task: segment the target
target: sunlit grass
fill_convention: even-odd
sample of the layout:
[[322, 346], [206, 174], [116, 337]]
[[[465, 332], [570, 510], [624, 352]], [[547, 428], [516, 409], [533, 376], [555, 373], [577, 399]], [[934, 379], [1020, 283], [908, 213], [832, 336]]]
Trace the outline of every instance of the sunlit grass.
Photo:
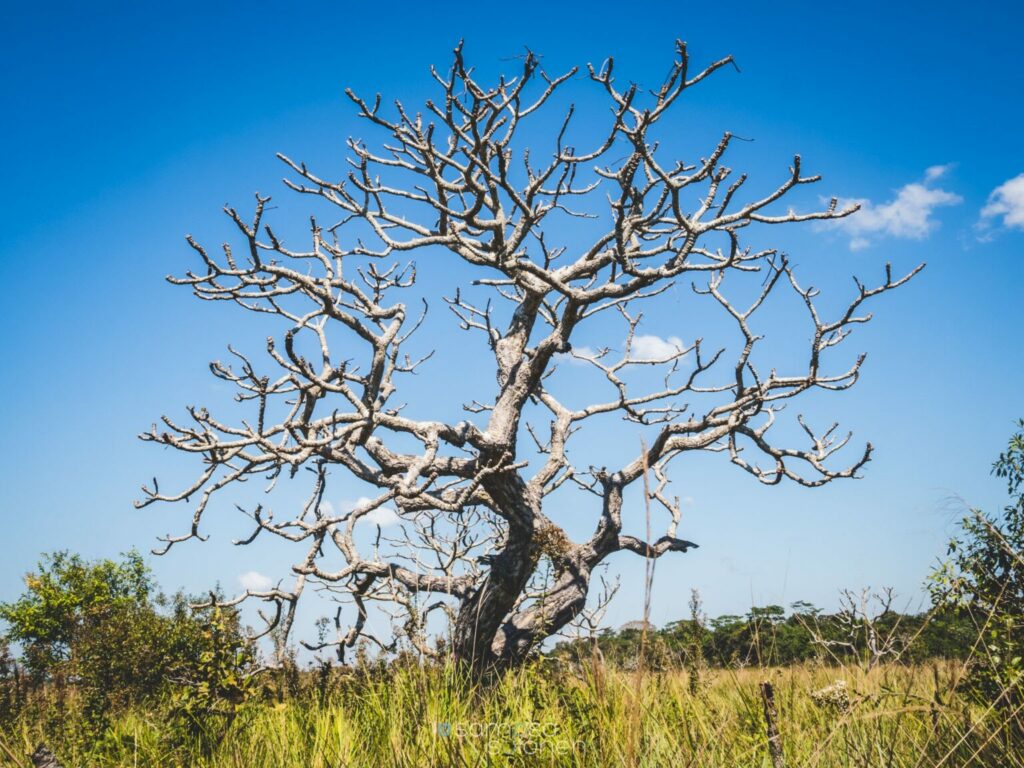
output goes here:
[[57, 737], [45, 723], [23, 722], [3, 737], [12, 754], [28, 753], [44, 738], [68, 766], [204, 766], [336, 768], [340, 766], [723, 766], [770, 766], [759, 686], [766, 678], [774, 684], [786, 761], [789, 766], [1024, 766], [1024, 749], [1018, 733], [980, 703], [967, 703], [954, 689], [963, 669], [952, 662], [912, 666], [884, 665], [867, 672], [860, 668], [807, 665], [775, 669], [748, 668], [710, 671], [694, 693], [685, 672], [627, 672], [595, 664], [557, 668], [542, 663], [509, 673], [487, 684], [473, 684], [454, 667], [408, 666], [382, 674], [339, 674], [324, 697], [311, 692], [280, 702], [252, 703], [204, 752], [196, 742], [183, 742], [160, 711], [133, 711], [121, 715], [101, 742], [90, 747], [82, 740]]

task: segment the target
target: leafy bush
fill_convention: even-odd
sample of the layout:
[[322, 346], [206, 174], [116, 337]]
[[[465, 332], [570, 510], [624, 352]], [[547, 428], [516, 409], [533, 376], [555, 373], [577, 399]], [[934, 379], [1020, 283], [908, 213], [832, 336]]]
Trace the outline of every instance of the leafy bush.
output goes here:
[[0, 604], [0, 618], [7, 623], [6, 640], [20, 644], [22, 660], [36, 686], [50, 686], [59, 694], [72, 682], [87, 728], [95, 734], [103, 729], [112, 710], [167, 696], [172, 690], [191, 707], [214, 711], [214, 699], [235, 703], [244, 687], [234, 679], [249, 674], [256, 661], [234, 611], [222, 608], [194, 613], [183, 593], [167, 598], [156, 591], [151, 572], [137, 551], [124, 554], [121, 560], [84, 561], [79, 555], [59, 552], [43, 557], [36, 571], [25, 576], [26, 591], [16, 601]]
[[[928, 659], [966, 659], [978, 632], [964, 610], [944, 606], [925, 614], [904, 614], [890, 609], [870, 619], [872, 634], [864, 631], [865, 617], [842, 613], [826, 614], [805, 601], [794, 602], [788, 615], [780, 605], [754, 607], [746, 616], [726, 615], [709, 619], [702, 614], [699, 603], [691, 604], [691, 618], [675, 621], [647, 633], [644, 660], [646, 669], [686, 668], [697, 688], [703, 667], [783, 666], [812, 661], [835, 665], [871, 658], [870, 639], [873, 632], [895, 649], [885, 653], [885, 659], [918, 662]], [[563, 641], [554, 647], [553, 656], [578, 663], [593, 656], [595, 643], [599, 653], [610, 665], [627, 669], [635, 666], [640, 655], [641, 633], [627, 625], [618, 630], [604, 629], [592, 640]]]
[[0, 618], [8, 623], [7, 639], [22, 644], [23, 660], [30, 671], [41, 676], [51, 675], [61, 670], [61, 665], [71, 659], [73, 645], [91, 628], [108, 620], [114, 614], [125, 615], [148, 607], [152, 588], [149, 570], [138, 553], [133, 551], [125, 555], [121, 563], [108, 560], [88, 564], [78, 555], [61, 552], [43, 556], [36, 571], [25, 576], [26, 592], [14, 603], [0, 603]]
[[993, 474], [1006, 480], [1011, 502], [996, 516], [974, 509], [961, 521], [959, 534], [949, 544], [950, 559], [932, 575], [932, 593], [936, 603], [967, 614], [981, 634], [967, 685], [983, 698], [1008, 711], [1018, 712], [1024, 702], [1024, 420], [1006, 449], [993, 465]]
[[200, 631], [194, 639], [193, 651], [198, 653], [185, 664], [176, 664], [166, 671], [177, 686], [172, 696], [172, 716], [181, 732], [187, 737], [199, 739], [207, 748], [218, 743], [244, 705], [255, 692], [253, 674], [257, 666], [253, 646], [240, 632], [237, 613], [215, 605], [204, 614]]

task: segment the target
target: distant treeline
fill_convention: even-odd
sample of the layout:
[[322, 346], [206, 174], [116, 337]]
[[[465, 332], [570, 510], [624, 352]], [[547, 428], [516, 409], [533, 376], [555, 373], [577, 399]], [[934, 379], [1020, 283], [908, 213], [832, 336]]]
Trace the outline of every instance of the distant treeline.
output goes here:
[[643, 644], [643, 664], [649, 668], [669, 668], [698, 662], [712, 667], [788, 665], [816, 660], [826, 663], [862, 662], [867, 665], [895, 659], [911, 662], [935, 658], [967, 658], [977, 640], [979, 628], [968, 611], [953, 609], [916, 614], [885, 610], [875, 615], [866, 615], [855, 605], [838, 613], [826, 613], [805, 602], [796, 602], [788, 612], [779, 604], [753, 608], [744, 615], [726, 615], [710, 619], [702, 617], [672, 621], [660, 629], [648, 624], [645, 634], [643, 621], [630, 622], [617, 630], [605, 629], [590, 637], [559, 643], [552, 653], [556, 658], [579, 659], [599, 653], [605, 662], [628, 668], [640, 663]]

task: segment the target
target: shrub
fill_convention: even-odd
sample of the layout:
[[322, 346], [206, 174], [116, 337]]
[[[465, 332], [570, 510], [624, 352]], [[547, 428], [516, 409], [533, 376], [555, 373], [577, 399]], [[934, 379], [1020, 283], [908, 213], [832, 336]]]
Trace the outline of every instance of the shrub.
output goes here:
[[931, 583], [933, 598], [937, 605], [967, 614], [980, 632], [979, 643], [967, 682], [967, 686], [987, 702], [993, 702], [1006, 711], [1018, 711], [1024, 701], [1024, 421], [1021, 421], [1006, 450], [993, 465], [993, 474], [1006, 480], [1010, 501], [999, 514], [993, 515], [974, 509], [961, 521], [959, 534], [949, 544], [950, 559], [933, 573]]
[[[110, 711], [163, 697], [173, 689], [195, 687], [193, 706], [210, 709], [213, 699], [235, 701], [242, 686], [232, 682], [230, 675], [249, 673], [255, 658], [233, 610], [221, 608], [199, 614], [190, 609], [188, 598], [180, 592], [169, 599], [156, 591], [150, 570], [136, 551], [123, 555], [121, 560], [84, 561], [79, 555], [59, 552], [43, 557], [36, 571], [25, 576], [26, 590], [16, 601], [0, 604], [0, 618], [7, 622], [6, 640], [20, 644], [23, 662], [37, 686], [51, 685], [58, 696], [72, 682], [87, 730], [95, 735], [105, 727]], [[0, 707], [4, 706], [4, 693], [0, 690]]]
[[254, 676], [257, 666], [253, 645], [240, 631], [237, 612], [215, 605], [197, 617], [201, 627], [192, 647], [194, 657], [173, 660], [166, 673], [176, 685], [172, 698], [172, 718], [180, 734], [188, 739], [197, 739], [204, 751], [217, 744], [255, 691]]

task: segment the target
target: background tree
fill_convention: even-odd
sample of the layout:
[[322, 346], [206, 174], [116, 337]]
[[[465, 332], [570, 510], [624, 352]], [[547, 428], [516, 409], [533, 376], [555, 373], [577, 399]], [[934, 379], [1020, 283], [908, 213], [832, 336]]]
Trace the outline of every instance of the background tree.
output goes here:
[[16, 601], [0, 604], [0, 619], [8, 625], [0, 643], [0, 710], [6, 693], [20, 691], [17, 665], [5, 654], [8, 640], [20, 645], [22, 660], [37, 684], [74, 684], [86, 723], [97, 733], [104, 725], [111, 710], [141, 702], [153, 702], [173, 690], [187, 715], [198, 710], [214, 712], [237, 705], [249, 687], [248, 678], [257, 665], [252, 649], [238, 621], [237, 611], [226, 609], [196, 614], [182, 593], [168, 599], [157, 591], [150, 570], [137, 552], [126, 553], [121, 560], [87, 561], [78, 555], [60, 552], [44, 556], [36, 571], [25, 576], [26, 590]]
[[[751, 227], [836, 218], [854, 212], [836, 205], [801, 213], [780, 206], [787, 194], [820, 178], [803, 174], [799, 155], [779, 185], [755, 194], [723, 162], [734, 136], [727, 132], [707, 156], [693, 163], [663, 157], [655, 130], [688, 90], [733, 61], [728, 56], [694, 72], [682, 42], [664, 83], [650, 93], [616, 82], [612, 58], [586, 72], [610, 105], [603, 135], [587, 149], [573, 142], [575, 106], [567, 105], [550, 131], [534, 120], [558, 104], [555, 96], [578, 70], [551, 77], [528, 52], [518, 76], [484, 84], [465, 63], [461, 44], [447, 73], [431, 70], [440, 92], [419, 113], [347, 92], [362, 119], [387, 136], [380, 149], [350, 138], [349, 172], [337, 180], [281, 156], [294, 174], [288, 188], [327, 203], [329, 220], [310, 217], [309, 245], [297, 248], [268, 224], [269, 198], [258, 196], [251, 218], [228, 208], [243, 245], [216, 255], [188, 237], [202, 267], [170, 282], [191, 287], [199, 299], [228, 302], [282, 321], [285, 331], [265, 344], [275, 373], [261, 373], [250, 357], [231, 349], [237, 364], [212, 363], [214, 375], [238, 388], [238, 399], [252, 407], [248, 418], [233, 420], [190, 406], [188, 423], [166, 418], [142, 438], [198, 457], [204, 466], [196, 481], [173, 493], [146, 486], [140, 505], [196, 499], [190, 531], [166, 538], [166, 547], [201, 536], [202, 517], [214, 494], [253, 478], [310, 480], [308, 500], [281, 518], [260, 502], [244, 509], [255, 524], [243, 545], [265, 532], [301, 545], [294, 583], [240, 594], [275, 604], [268, 624], [290, 630], [299, 598], [311, 583], [355, 604], [355, 621], [332, 642], [351, 648], [363, 637], [394, 647], [367, 631], [368, 604], [383, 601], [402, 609], [397, 633], [425, 654], [433, 651], [423, 639], [430, 615], [448, 615], [454, 654], [479, 669], [516, 663], [584, 610], [593, 569], [617, 551], [653, 558], [697, 546], [678, 535], [680, 505], [668, 492], [669, 464], [686, 453], [718, 451], [766, 485], [790, 480], [812, 488], [856, 473], [870, 458], [872, 446], [841, 464], [832, 461], [851, 438], [796, 418], [798, 445], [773, 438], [785, 401], [812, 390], [841, 391], [857, 382], [864, 356], [832, 370], [829, 355], [867, 315], [863, 303], [904, 283], [922, 267], [869, 288], [857, 280], [852, 300], [833, 315], [817, 307], [817, 290], [801, 286], [784, 254], [743, 244], [740, 236]], [[438, 402], [399, 402], [398, 390], [430, 358], [430, 350], [409, 354], [410, 338], [423, 321], [401, 297], [416, 299], [415, 280], [425, 269], [434, 281], [449, 274], [455, 284], [446, 302], [463, 329], [480, 334], [492, 356], [493, 374], [456, 422]], [[695, 297], [732, 327], [736, 345], [709, 350], [699, 337], [654, 351], [638, 331], [640, 303], [655, 301], [681, 279], [691, 284]], [[769, 294], [787, 292], [806, 312], [807, 326], [786, 332], [808, 340], [803, 359], [788, 372], [762, 360], [759, 320]], [[610, 415], [634, 423], [645, 437], [632, 458], [616, 466], [578, 464], [573, 457], [576, 433]], [[642, 478], [651, 503], [668, 522], [660, 538], [629, 535], [627, 491]], [[574, 335], [608, 314], [620, 317], [626, 338], [621, 349], [573, 347]], [[579, 404], [563, 386], [565, 362], [581, 364], [608, 386], [608, 398]], [[336, 470], [376, 490], [354, 509], [337, 511], [324, 500]], [[574, 541], [555, 520], [572, 488], [596, 520], [588, 536]], [[399, 517], [401, 533], [360, 543], [355, 525], [388, 510]], [[638, 389], [635, 369], [660, 369], [658, 385]]]
[[106, 560], [90, 563], [77, 555], [62, 551], [43, 556], [36, 571], [25, 576], [26, 591], [16, 601], [0, 604], [0, 619], [7, 623], [7, 639], [21, 644], [25, 664], [33, 673], [43, 676], [53, 674], [62, 662], [70, 660], [76, 640], [115, 613], [142, 609], [148, 607], [153, 587], [150, 572], [138, 552], [127, 553], [120, 562]]
[[932, 594], [941, 618], [968, 616], [977, 639], [968, 685], [987, 702], [994, 702], [1012, 715], [1020, 728], [1024, 728], [1024, 719], [1020, 711], [1024, 704], [1024, 552], [1024, 421], [1020, 421], [1006, 449], [993, 465], [993, 474], [1006, 480], [1011, 502], [998, 514], [988, 514], [974, 508], [961, 521], [960, 532], [949, 544], [950, 559], [932, 574]]
[[891, 587], [874, 592], [869, 588], [863, 588], [859, 591], [844, 589], [840, 591], [840, 611], [836, 614], [828, 616], [824, 626], [817, 616], [806, 624], [815, 644], [834, 657], [838, 654], [859, 660], [867, 672], [884, 661], [896, 661], [906, 648], [907, 638], [901, 623], [902, 616], [891, 608], [897, 595]]

